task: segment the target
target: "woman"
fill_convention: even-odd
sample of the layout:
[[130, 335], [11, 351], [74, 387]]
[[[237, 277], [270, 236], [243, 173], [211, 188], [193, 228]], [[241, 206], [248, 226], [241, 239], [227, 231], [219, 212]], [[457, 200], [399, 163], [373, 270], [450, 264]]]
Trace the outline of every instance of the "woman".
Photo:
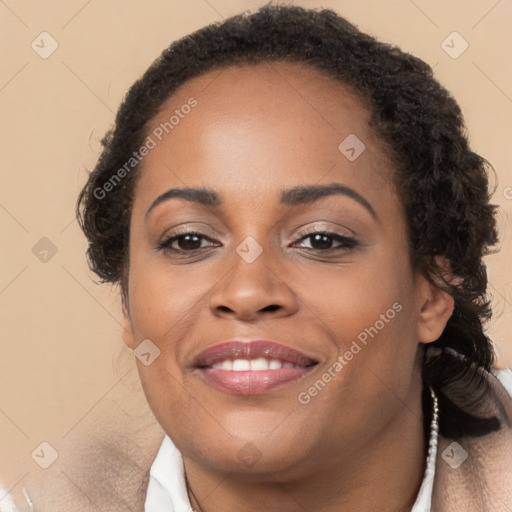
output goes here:
[[512, 507], [511, 436], [512, 406], [503, 381], [512, 393], [511, 372], [494, 370], [493, 348], [482, 327], [492, 314], [485, 296], [487, 281], [482, 258], [497, 241], [494, 206], [489, 204], [487, 162], [469, 149], [460, 108], [423, 61], [365, 35], [332, 11], [268, 5], [252, 15], [241, 15], [205, 28], [172, 44], [130, 90], [117, 114], [115, 128], [103, 140], [104, 150], [78, 201], [78, 217], [89, 242], [89, 265], [103, 281], [120, 284], [125, 322], [124, 343], [134, 351], [143, 388], [150, 407], [166, 434], [142, 492], [146, 512], [175, 511], [413, 511], [508, 510]]

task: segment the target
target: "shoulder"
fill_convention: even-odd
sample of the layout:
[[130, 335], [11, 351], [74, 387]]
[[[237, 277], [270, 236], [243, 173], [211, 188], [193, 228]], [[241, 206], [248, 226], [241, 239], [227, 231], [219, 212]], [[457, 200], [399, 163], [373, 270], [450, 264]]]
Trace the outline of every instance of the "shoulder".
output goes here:
[[9, 492], [5, 487], [0, 479], [0, 512], [21, 512], [21, 509], [18, 508], [14, 502], [13, 496]]
[[[152, 413], [138, 382], [133, 385], [127, 378], [123, 383], [113, 389], [79, 424], [68, 437], [52, 442], [59, 455], [55, 463], [42, 472], [30, 459], [27, 470], [23, 471], [17, 467], [8, 467], [6, 461], [0, 460], [0, 512], [18, 512], [79, 510], [83, 512], [102, 510], [125, 510], [142, 511], [149, 478], [150, 468], [162, 443], [164, 432]], [[26, 496], [34, 503], [32, 508]]]

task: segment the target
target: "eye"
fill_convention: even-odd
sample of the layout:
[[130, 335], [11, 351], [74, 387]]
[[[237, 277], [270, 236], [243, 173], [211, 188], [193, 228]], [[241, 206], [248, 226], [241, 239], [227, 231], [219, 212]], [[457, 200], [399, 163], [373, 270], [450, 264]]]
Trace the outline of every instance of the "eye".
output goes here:
[[205, 235], [197, 232], [187, 231], [181, 233], [177, 233], [161, 241], [157, 246], [157, 250], [166, 250], [178, 253], [183, 253], [187, 252], [189, 253], [206, 248], [207, 247], [201, 245], [204, 240], [214, 243], [215, 242]]
[[[319, 231], [313, 231], [302, 236], [297, 243], [304, 241], [309, 239], [309, 247], [304, 248], [322, 252], [337, 251], [345, 251], [354, 248], [357, 244], [356, 240], [347, 236], [342, 235], [335, 233]], [[337, 243], [338, 245], [332, 246]]]
[[[199, 252], [210, 247], [218, 247], [220, 244], [202, 233], [191, 231], [183, 231], [185, 232], [176, 233], [162, 240], [157, 246], [157, 250], [162, 250], [169, 251], [176, 254], [191, 254]], [[354, 248], [357, 244], [356, 240], [347, 236], [325, 231], [314, 231], [306, 233], [296, 242], [291, 246], [295, 246], [305, 241], [309, 241], [309, 246], [302, 246], [303, 248], [324, 253], [329, 252], [337, 252], [346, 251]]]

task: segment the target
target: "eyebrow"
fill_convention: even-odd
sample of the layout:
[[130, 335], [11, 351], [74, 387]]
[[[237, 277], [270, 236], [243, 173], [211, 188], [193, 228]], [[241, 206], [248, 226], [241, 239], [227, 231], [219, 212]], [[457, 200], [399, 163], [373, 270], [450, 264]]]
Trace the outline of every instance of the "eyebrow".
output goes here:
[[[379, 219], [374, 209], [368, 201], [360, 194], [353, 189], [345, 185], [338, 183], [332, 183], [328, 185], [316, 185], [296, 186], [287, 190], [282, 191], [280, 200], [281, 204], [292, 206], [310, 204], [322, 198], [336, 194], [344, 195], [354, 200], [364, 207], [372, 216], [375, 220]], [[154, 208], [165, 201], [175, 198], [183, 199], [201, 204], [207, 207], [218, 207], [222, 205], [222, 200], [218, 193], [212, 189], [189, 187], [183, 188], [172, 188], [163, 193], [156, 198], [148, 209], [145, 215], [147, 217]]]

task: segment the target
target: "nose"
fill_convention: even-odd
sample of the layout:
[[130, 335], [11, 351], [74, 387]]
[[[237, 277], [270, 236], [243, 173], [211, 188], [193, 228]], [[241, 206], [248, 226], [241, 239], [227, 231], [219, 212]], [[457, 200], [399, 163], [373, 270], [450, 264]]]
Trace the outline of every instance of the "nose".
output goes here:
[[270, 268], [268, 251], [264, 251], [255, 261], [248, 263], [236, 254], [234, 255], [233, 262], [227, 273], [212, 289], [209, 299], [209, 307], [214, 316], [241, 320], [247, 322], [254, 321], [259, 318], [266, 317], [278, 318], [292, 315], [298, 310], [298, 300], [289, 285], [290, 273], [285, 271], [283, 266], [273, 264]]

